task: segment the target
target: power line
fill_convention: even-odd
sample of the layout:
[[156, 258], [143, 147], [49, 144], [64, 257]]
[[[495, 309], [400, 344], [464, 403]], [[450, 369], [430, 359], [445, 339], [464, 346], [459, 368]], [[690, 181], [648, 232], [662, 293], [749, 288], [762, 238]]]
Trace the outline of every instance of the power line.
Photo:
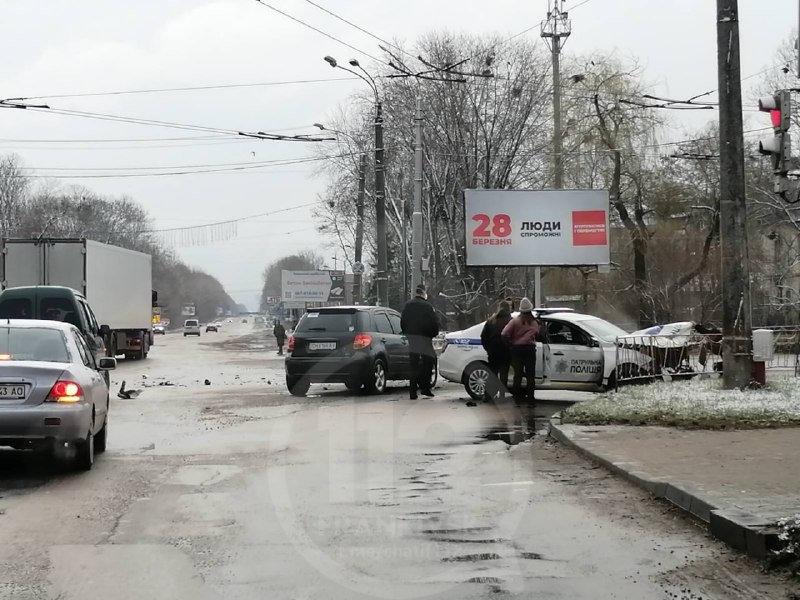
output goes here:
[[285, 208], [261, 213], [253, 214], [247, 216], [204, 224], [200, 225], [172, 228], [145, 230], [144, 233], [159, 233], [187, 231], [195, 229], [232, 224], [282, 213], [309, 207], [318, 204], [316, 201]]
[[[237, 166], [218, 166], [208, 165], [212, 168], [204, 168], [188, 166], [178, 167], [163, 167], [168, 168], [179, 169], [174, 171], [139, 173], [131, 173], [127, 172], [113, 173], [63, 174], [58, 173], [43, 175], [33, 174], [24, 176], [31, 178], [86, 179], [131, 178], [171, 176], [211, 173], [224, 173], [308, 163], [354, 155], [359, 153], [343, 153], [339, 155], [330, 155], [319, 157], [311, 157], [291, 159], [280, 159], [273, 161], [263, 161], [256, 164], [248, 163], [237, 164], [230, 163]], [[78, 170], [88, 171], [101, 169], [67, 167], [63, 168], [46, 168], [25, 167], [25, 169], [35, 171], [48, 169], [57, 171]], [[140, 169], [136, 167], [127, 168], [116, 168], [121, 171]], [[158, 169], [162, 167], [146, 167], [153, 169]]]
[[260, 166], [269, 166], [275, 164], [292, 164], [296, 161], [312, 161], [339, 158], [350, 155], [350, 153], [329, 155], [314, 157], [303, 157], [283, 159], [276, 159], [261, 161], [255, 161], [232, 163], [199, 164], [179, 165], [153, 166], [117, 167], [23, 167], [21, 168], [31, 170], [96, 171], [158, 170], [173, 169], [213, 168], [220, 167], [249, 166], [257, 167]]
[[4, 104], [5, 101], [0, 101], [0, 108], [17, 109], [23, 109], [32, 111], [99, 120], [179, 129], [193, 131], [223, 134], [234, 136], [243, 136], [274, 141], [313, 142], [328, 141], [328, 138], [317, 138], [305, 135], [290, 136], [274, 133], [264, 132], [250, 133], [232, 129], [226, 129], [186, 124], [168, 121], [130, 117], [102, 113], [52, 108], [48, 106], [39, 106]]
[[368, 35], [374, 39], [395, 49], [413, 58], [415, 57], [398, 46], [382, 38], [333, 12], [311, 0], [306, 0], [306, 2], [335, 18]]
[[340, 77], [336, 78], [327, 78], [283, 81], [234, 84], [225, 84], [179, 87], [124, 90], [63, 94], [40, 95], [10, 98], [4, 99], [8, 101], [21, 101], [35, 99], [50, 99], [107, 96], [141, 94], [183, 92], [188, 91], [203, 91], [208, 90], [274, 86], [331, 82], [348, 81], [356, 79], [355, 77]]
[[30, 107], [26, 110], [40, 112], [100, 120], [162, 127], [194, 131], [199, 131], [222, 134], [236, 135], [240, 133], [236, 130], [202, 126], [159, 120], [128, 117], [102, 113], [97, 113], [64, 109]]
[[300, 24], [326, 37], [351, 49], [380, 63], [384, 62], [372, 55], [334, 36], [279, 9], [278, 9], [262, 0], [254, 0], [259, 4]]
[[102, 139], [44, 139], [4, 138], [0, 139], [0, 143], [62, 143], [66, 144], [73, 143], [124, 143], [147, 142], [189, 141], [198, 140], [227, 140], [242, 139], [238, 135], [223, 135], [191, 136], [165, 138], [133, 138], [111, 139], [106, 138]]

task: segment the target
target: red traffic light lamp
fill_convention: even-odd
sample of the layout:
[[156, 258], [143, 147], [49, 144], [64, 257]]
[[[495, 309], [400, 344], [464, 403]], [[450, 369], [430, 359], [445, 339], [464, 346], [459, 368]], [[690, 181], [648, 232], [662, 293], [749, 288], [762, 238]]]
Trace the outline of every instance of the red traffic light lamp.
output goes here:
[[759, 141], [759, 153], [771, 156], [773, 170], [778, 177], [775, 183], [775, 192], [780, 193], [785, 191], [785, 177], [790, 169], [791, 149], [791, 138], [788, 132], [791, 125], [791, 94], [789, 90], [779, 90], [775, 95], [762, 97], [758, 102], [759, 111], [769, 112], [774, 131], [774, 135], [770, 138], [765, 138]]

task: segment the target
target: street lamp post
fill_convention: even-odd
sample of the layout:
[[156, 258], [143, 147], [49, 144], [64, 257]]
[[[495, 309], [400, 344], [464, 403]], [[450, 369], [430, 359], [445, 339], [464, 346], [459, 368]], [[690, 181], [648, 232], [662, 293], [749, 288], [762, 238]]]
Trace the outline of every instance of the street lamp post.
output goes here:
[[355, 75], [367, 83], [373, 91], [375, 98], [375, 120], [374, 124], [375, 146], [374, 154], [375, 166], [375, 199], [377, 250], [377, 274], [376, 272], [378, 304], [384, 306], [388, 306], [388, 249], [385, 198], [385, 170], [383, 136], [383, 125], [382, 106], [375, 81], [356, 59], [350, 59], [349, 64], [353, 67], [359, 69], [363, 74], [338, 64], [335, 58], [327, 55], [324, 59], [331, 67], [341, 69]]

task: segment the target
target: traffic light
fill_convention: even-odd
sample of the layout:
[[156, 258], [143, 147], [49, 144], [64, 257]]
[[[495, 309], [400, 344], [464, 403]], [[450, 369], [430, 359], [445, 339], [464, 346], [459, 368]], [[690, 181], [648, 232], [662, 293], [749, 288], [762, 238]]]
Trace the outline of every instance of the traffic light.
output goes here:
[[788, 132], [791, 124], [791, 95], [789, 90], [781, 90], [772, 96], [766, 96], [759, 99], [758, 104], [760, 111], [770, 113], [774, 134], [771, 138], [764, 138], [759, 143], [759, 153], [771, 156], [774, 173], [779, 176], [776, 180], [776, 192], [784, 191], [784, 178], [790, 169], [791, 149], [791, 138]]

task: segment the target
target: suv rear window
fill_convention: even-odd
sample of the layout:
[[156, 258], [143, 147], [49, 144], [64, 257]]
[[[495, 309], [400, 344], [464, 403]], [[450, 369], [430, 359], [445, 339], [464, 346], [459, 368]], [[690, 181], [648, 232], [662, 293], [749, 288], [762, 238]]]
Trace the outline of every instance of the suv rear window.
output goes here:
[[0, 302], [0, 318], [7, 319], [28, 319], [33, 317], [32, 303], [29, 298], [9, 298]]
[[185, 326], [188, 327], [195, 327], [199, 326], [199, 321], [195, 320], [186, 320], [185, 322]]
[[82, 325], [75, 304], [70, 299], [62, 297], [45, 297], [40, 300], [40, 315], [42, 319], [69, 323], [82, 330]]
[[25, 361], [70, 362], [65, 341], [61, 332], [55, 329], [37, 328], [7, 328], [0, 328], [0, 360]]
[[339, 333], [364, 330], [360, 325], [365, 321], [359, 311], [347, 310], [349, 311], [312, 311], [305, 314], [296, 328], [296, 332], [316, 332]]

